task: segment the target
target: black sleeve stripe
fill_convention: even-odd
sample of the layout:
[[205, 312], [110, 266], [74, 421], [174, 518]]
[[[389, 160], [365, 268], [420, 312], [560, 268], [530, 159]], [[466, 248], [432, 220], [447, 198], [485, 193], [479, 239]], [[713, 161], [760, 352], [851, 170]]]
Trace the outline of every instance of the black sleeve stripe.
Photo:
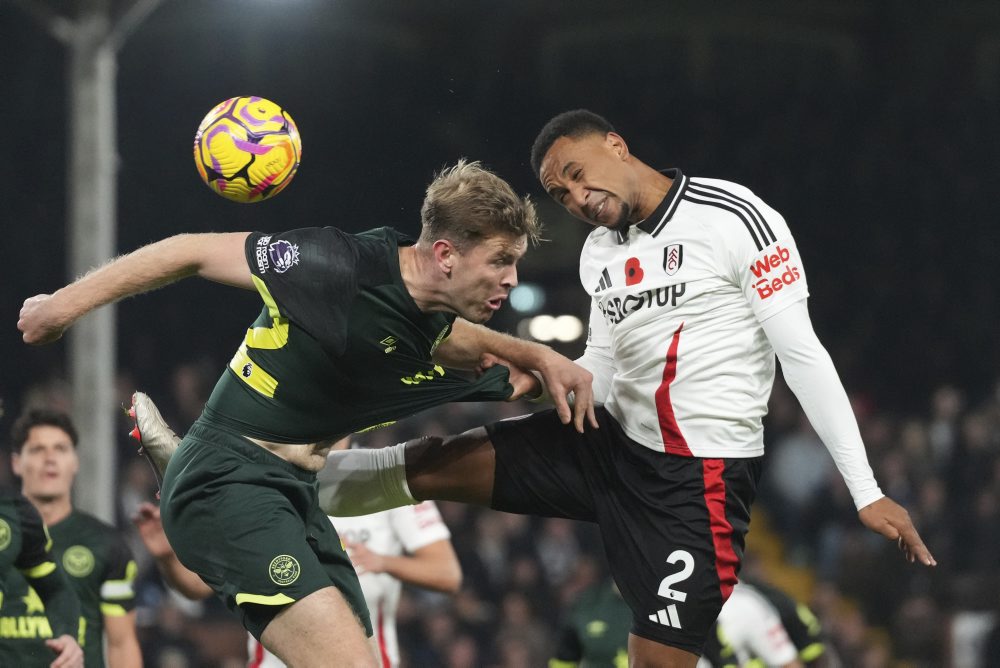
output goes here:
[[[776, 241], [776, 236], [765, 218], [752, 202], [736, 195], [731, 192], [719, 187], [700, 183], [698, 184], [690, 184], [694, 187], [715, 191], [724, 195], [731, 201], [742, 203], [752, 211], [762, 236], [768, 242], [767, 246]], [[712, 196], [712, 193], [699, 193], [708, 196]]]
[[697, 198], [692, 196], [692, 190], [690, 187], [684, 197], [685, 200], [695, 203], [715, 207], [727, 211], [738, 217], [743, 223], [750, 235], [759, 251], [763, 251], [764, 247], [758, 237], [750, 220], [744, 211], [730, 206], [722, 201], [713, 199], [709, 200]]

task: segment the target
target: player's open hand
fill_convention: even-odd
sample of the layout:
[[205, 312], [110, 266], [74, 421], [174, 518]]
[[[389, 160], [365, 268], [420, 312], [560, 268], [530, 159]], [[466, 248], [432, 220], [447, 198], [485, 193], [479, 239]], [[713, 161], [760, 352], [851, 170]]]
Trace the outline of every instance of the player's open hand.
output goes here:
[[22, 333], [23, 342], [33, 345], [39, 345], [51, 343], [61, 338], [67, 326], [57, 317], [51, 295], [41, 294], [30, 298], [25, 301], [20, 311], [17, 327]]
[[928, 566], [936, 566], [937, 563], [921, 539], [911, 520], [908, 512], [901, 506], [886, 496], [862, 508], [859, 512], [859, 517], [865, 526], [891, 540], [895, 540], [909, 562], [917, 561]]
[[348, 553], [352, 563], [356, 571], [359, 575], [366, 573], [381, 573], [385, 571], [385, 557], [370, 550], [363, 542], [353, 542], [347, 539], [343, 539], [343, 544]]
[[84, 658], [82, 650], [74, 638], [67, 633], [56, 638], [45, 640], [46, 644], [51, 650], [57, 654], [56, 659], [50, 664], [50, 668], [83, 668], [84, 664]]
[[[573, 424], [578, 432], [583, 433], [586, 421], [594, 428], [599, 428], [594, 410], [594, 401], [592, 385], [593, 377], [589, 371], [553, 350], [537, 370], [541, 373], [545, 386], [549, 393], [563, 424]], [[570, 393], [573, 397], [571, 406]]]
[[133, 524], [147, 549], [154, 558], [170, 555], [173, 551], [163, 529], [159, 509], [156, 505], [148, 502], [143, 502], [131, 518]]

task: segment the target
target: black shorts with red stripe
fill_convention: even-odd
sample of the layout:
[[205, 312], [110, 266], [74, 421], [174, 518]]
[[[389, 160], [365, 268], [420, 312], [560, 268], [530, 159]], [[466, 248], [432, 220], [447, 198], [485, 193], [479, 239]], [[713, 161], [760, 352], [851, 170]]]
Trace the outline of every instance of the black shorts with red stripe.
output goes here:
[[631, 440], [612, 416], [602, 408], [596, 410], [601, 429], [588, 428], [583, 435], [561, 423], [553, 410], [495, 423], [486, 427], [497, 455], [492, 507], [504, 512], [568, 518], [598, 523], [612, 574], [633, 614], [632, 634], [700, 654], [711, 627], [737, 580], [753, 500], [761, 471], [761, 457], [713, 459], [680, 456], [651, 450]]

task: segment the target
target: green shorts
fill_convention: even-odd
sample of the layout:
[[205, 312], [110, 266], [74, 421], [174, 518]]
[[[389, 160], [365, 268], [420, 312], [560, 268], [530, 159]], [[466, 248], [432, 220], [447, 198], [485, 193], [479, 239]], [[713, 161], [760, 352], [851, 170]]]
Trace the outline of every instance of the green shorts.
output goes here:
[[331, 522], [319, 507], [314, 473], [307, 472], [245, 439], [199, 420], [189, 431], [167, 467], [160, 499], [163, 527], [180, 561], [204, 580], [242, 620], [243, 626], [259, 640], [268, 623], [287, 605], [325, 587], [335, 586], [344, 596], [371, 637], [371, 623], [358, 577]]

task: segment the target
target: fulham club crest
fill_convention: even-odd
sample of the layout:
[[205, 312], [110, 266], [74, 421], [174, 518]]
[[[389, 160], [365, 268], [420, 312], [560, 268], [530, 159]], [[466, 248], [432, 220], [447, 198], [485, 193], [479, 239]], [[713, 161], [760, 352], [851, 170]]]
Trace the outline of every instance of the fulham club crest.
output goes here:
[[670, 244], [664, 250], [663, 263], [663, 267], [667, 275], [671, 276], [677, 273], [681, 266], [683, 261], [683, 244]]

